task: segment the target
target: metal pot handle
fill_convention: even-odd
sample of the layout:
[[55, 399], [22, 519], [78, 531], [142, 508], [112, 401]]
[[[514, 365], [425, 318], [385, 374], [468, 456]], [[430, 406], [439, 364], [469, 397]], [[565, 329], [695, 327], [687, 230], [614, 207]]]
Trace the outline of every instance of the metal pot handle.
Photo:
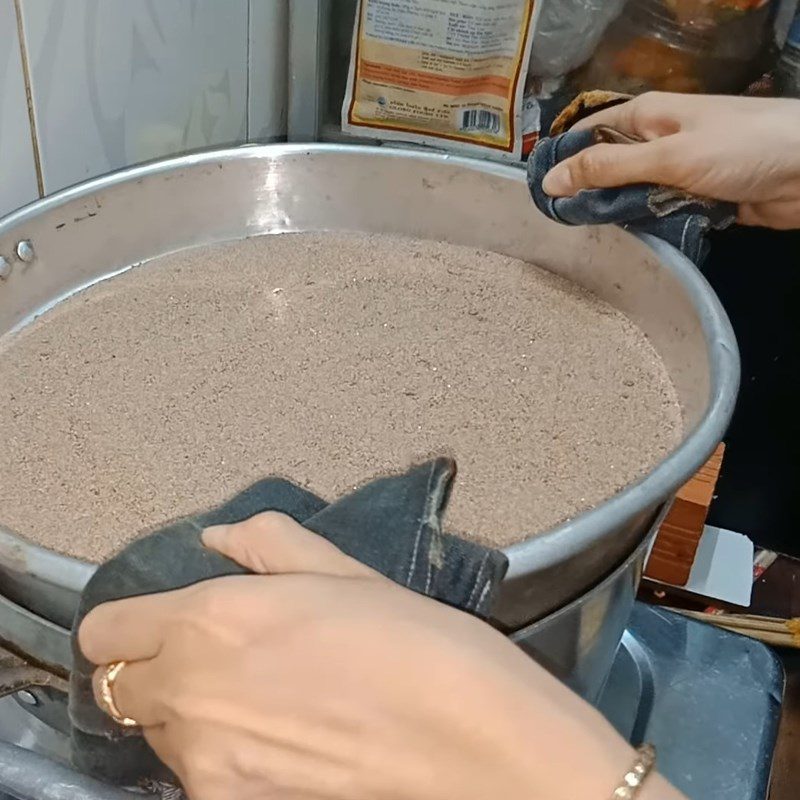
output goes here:
[[[0, 798], [13, 798], [17, 800], [128, 800], [143, 796], [141, 792], [131, 792], [110, 786], [80, 773], [41, 754], [0, 741]], [[33, 665], [0, 646], [0, 698], [28, 689], [39, 687], [48, 687], [67, 693], [69, 685], [65, 679], [43, 668]], [[147, 796], [157, 800], [185, 800], [185, 795], [173, 786], [154, 786]]]
[[68, 689], [67, 681], [53, 673], [29, 663], [12, 653], [0, 647], [0, 699], [25, 689], [36, 687], [50, 687], [66, 693]]

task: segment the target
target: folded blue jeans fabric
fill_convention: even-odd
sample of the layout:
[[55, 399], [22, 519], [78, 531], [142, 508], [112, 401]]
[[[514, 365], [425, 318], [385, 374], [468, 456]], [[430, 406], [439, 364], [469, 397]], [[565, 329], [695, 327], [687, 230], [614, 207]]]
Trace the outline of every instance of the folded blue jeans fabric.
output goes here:
[[711, 229], [723, 229], [733, 223], [736, 217], [736, 205], [701, 198], [672, 188], [651, 184], [639, 184], [615, 188], [582, 190], [572, 197], [552, 198], [543, 191], [542, 184], [545, 176], [555, 165], [597, 143], [610, 142], [623, 147], [636, 141], [607, 128], [599, 127], [593, 129], [571, 130], [553, 137], [540, 140], [529, 158], [527, 174], [530, 192], [538, 209], [553, 220], [570, 225], [595, 225], [612, 223], [633, 231], [655, 235], [673, 245], [699, 266], [709, 251], [705, 236]]
[[282, 511], [336, 545], [343, 551], [409, 589], [486, 618], [509, 563], [503, 553], [442, 532], [441, 523], [455, 473], [455, 462], [440, 457], [400, 475], [381, 478], [330, 504], [286, 480], [274, 478], [262, 480], [217, 509], [178, 522], [138, 540], [99, 567], [83, 591], [72, 630], [74, 664], [70, 680], [69, 712], [72, 729], [72, 757], [74, 765], [86, 774], [117, 785], [145, 787], [176, 783], [175, 777], [157, 758], [137, 729], [121, 728], [94, 703], [92, 687], [93, 665], [85, 659], [77, 643], [77, 632], [84, 617], [95, 606], [112, 600], [177, 589], [217, 577], [248, 573], [244, 568], [202, 545], [200, 536], [204, 528], [220, 524], [234, 524], [266, 510]]

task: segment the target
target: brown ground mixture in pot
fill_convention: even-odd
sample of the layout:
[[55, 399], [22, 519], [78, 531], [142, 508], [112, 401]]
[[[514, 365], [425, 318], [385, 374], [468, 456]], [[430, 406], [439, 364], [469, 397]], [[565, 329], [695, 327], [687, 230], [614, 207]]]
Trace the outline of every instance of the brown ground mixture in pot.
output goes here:
[[0, 524], [60, 552], [98, 563], [141, 532], [216, 504], [262, 476], [283, 475], [330, 499], [381, 473], [397, 471], [434, 453], [455, 455], [460, 469], [446, 520], [449, 530], [502, 546], [544, 530], [602, 501], [639, 477], [672, 450], [681, 437], [681, 412], [665, 367], [640, 329], [605, 302], [548, 272], [509, 257], [453, 245], [366, 234], [292, 234], [193, 249], [158, 259], [72, 296], [19, 332], [0, 341]]

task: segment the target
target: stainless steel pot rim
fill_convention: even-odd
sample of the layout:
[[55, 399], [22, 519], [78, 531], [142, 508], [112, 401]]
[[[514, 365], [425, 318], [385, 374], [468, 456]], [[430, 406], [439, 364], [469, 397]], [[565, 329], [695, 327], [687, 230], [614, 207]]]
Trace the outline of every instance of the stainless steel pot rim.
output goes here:
[[[54, 623], [5, 598], [0, 593], [0, 637], [13, 642], [26, 654], [36, 658], [49, 668], [69, 672], [72, 667], [72, 655], [69, 629]], [[656, 529], [666, 510], [662, 509], [657, 522], [644, 539], [623, 562], [597, 583], [587, 588], [585, 593], [554, 611], [509, 634], [512, 641], [522, 641], [536, 631], [553, 625], [562, 619], [575, 613], [577, 609], [610, 590], [623, 574], [632, 569], [652, 542]], [[78, 565], [84, 569], [88, 566], [78, 561]]]
[[[727, 315], [710, 286], [694, 264], [667, 243], [646, 234], [638, 236], [679, 279], [697, 309], [709, 348], [711, 398], [707, 411], [686, 440], [638, 482], [629, 486], [600, 505], [532, 538], [536, 541], [535, 553], [525, 547], [531, 540], [524, 540], [505, 549], [510, 561], [508, 579], [529, 572], [534, 564], [537, 569], [555, 565], [583, 551], [606, 531], [632, 518], [657, 497], [673, 492], [706, 461], [724, 434], [733, 411], [739, 384], [740, 364], [735, 336]], [[0, 221], [0, 237], [16, 227], [22, 230], [28, 220], [70, 202], [99, 193], [125, 183], [139, 181], [162, 174], [209, 165], [223, 167], [229, 162], [336, 154], [386, 159], [403, 158], [440, 165], [443, 161], [464, 169], [525, 183], [525, 173], [521, 168], [456, 156], [391, 148], [334, 144], [278, 144], [240, 147], [203, 151], [124, 169], [71, 187], [22, 208]], [[24, 570], [44, 581], [80, 592], [94, 571], [94, 565], [47, 550], [0, 527], [0, 553], [24, 563]]]

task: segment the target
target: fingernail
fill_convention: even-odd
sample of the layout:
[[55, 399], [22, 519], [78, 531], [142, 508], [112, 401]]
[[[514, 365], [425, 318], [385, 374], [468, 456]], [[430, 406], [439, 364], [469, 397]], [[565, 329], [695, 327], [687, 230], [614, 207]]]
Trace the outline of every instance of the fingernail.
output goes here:
[[224, 545], [228, 532], [229, 525], [216, 525], [204, 529], [201, 535], [201, 540], [204, 546], [210, 549], [218, 550]]
[[543, 180], [542, 187], [545, 193], [552, 197], [559, 197], [570, 196], [573, 192], [571, 177], [569, 171], [557, 165], [547, 173]]

